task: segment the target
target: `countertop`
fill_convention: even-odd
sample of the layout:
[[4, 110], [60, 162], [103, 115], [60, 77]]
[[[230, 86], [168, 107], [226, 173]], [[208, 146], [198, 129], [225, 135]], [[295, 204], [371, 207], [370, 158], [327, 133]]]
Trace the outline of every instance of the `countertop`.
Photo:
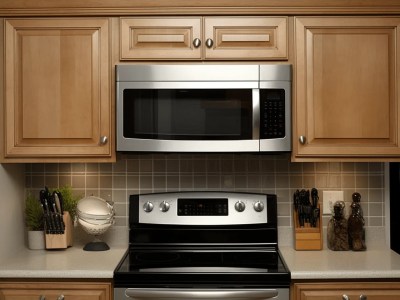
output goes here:
[[65, 278], [63, 279], [74, 278], [103, 279], [105, 278], [112, 279], [114, 270], [125, 253], [128, 247], [111, 247], [111, 249], [106, 251], [85, 251], [80, 247], [74, 247], [62, 250], [35, 250], [23, 249], [14, 254], [12, 257], [0, 263], [0, 278]]
[[[340, 251], [323, 250], [319, 251], [297, 251], [290, 247], [280, 247], [281, 253], [291, 272], [291, 276], [293, 280], [307, 279], [311, 280], [322, 279], [400, 279], [400, 255], [389, 249], [383, 248], [379, 249], [368, 249], [364, 252]], [[75, 246], [64, 250], [35, 250], [23, 249], [15, 254], [10, 258], [0, 263], [0, 278], [54, 278], [67, 279], [71, 278], [104, 279], [112, 279], [114, 270], [125, 253], [127, 248], [122, 246], [114, 247], [107, 251], [89, 252], [84, 250], [80, 247]]]
[[384, 248], [372, 248], [362, 252], [322, 250], [320, 251], [297, 251], [290, 247], [283, 247], [279, 249], [285, 261], [291, 272], [291, 276], [292, 280], [310, 279], [314, 280], [321, 279], [400, 279], [400, 255], [390, 249]]

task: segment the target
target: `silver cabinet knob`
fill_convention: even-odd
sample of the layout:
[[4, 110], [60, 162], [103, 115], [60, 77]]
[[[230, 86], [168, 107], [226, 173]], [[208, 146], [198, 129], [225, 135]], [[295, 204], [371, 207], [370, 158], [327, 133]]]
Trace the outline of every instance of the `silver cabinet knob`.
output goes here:
[[342, 300], [350, 300], [350, 297], [345, 294], [343, 295], [342, 296]]
[[300, 136], [299, 139], [300, 144], [304, 145], [305, 143], [306, 145], [306, 137], [304, 136]]
[[195, 48], [199, 48], [201, 44], [201, 40], [199, 38], [195, 38], [193, 41], [193, 45]]
[[146, 202], [143, 206], [143, 210], [148, 213], [152, 211], [154, 207], [153, 203], [148, 201], [149, 202]]
[[244, 211], [246, 206], [244, 202], [239, 200], [239, 202], [238, 200], [235, 204], [235, 210], [238, 212], [242, 212]]
[[205, 45], [206, 43], [207, 48], [212, 48], [212, 47], [214, 43], [212, 39], [209, 38], [207, 39]]
[[65, 296], [61, 294], [57, 299], [58, 300], [64, 300], [65, 298]]
[[260, 201], [258, 201], [254, 203], [254, 209], [256, 212], [260, 212], [263, 211], [264, 207], [264, 204]]
[[362, 294], [360, 296], [360, 300], [367, 300], [367, 296]]
[[104, 145], [107, 144], [108, 140], [108, 137], [106, 136], [101, 136], [100, 141], [100, 145]]
[[40, 295], [39, 298], [39, 300], [44, 300], [47, 298], [43, 295]]

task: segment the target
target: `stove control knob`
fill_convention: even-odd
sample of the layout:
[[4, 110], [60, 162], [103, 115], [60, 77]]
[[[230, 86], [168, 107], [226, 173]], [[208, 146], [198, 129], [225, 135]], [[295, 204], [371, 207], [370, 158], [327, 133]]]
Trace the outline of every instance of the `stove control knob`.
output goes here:
[[260, 201], [258, 201], [254, 203], [254, 209], [256, 212], [260, 212], [263, 211], [264, 207], [264, 204]]
[[154, 206], [153, 203], [152, 203], [148, 201], [149, 202], [146, 202], [143, 206], [143, 210], [148, 213], [152, 211]]
[[163, 200], [160, 204], [160, 210], [163, 212], [167, 212], [169, 210], [170, 206], [170, 204], [168, 202], [164, 201]]
[[239, 200], [239, 202], [238, 200], [235, 204], [235, 210], [238, 212], [242, 212], [244, 211], [246, 206], [244, 202]]

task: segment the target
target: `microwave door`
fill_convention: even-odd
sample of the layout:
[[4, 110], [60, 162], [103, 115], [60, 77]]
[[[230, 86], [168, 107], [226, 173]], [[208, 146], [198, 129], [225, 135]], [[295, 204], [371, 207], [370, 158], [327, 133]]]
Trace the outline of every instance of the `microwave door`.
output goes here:
[[183, 82], [175, 83], [153, 83], [149, 86], [141, 83], [135, 83], [117, 82], [117, 89], [119, 93], [117, 101], [123, 101], [117, 104], [117, 114], [124, 117], [119, 117], [117, 127], [117, 133], [119, 137], [117, 144], [117, 150], [122, 151], [198, 152], [259, 152], [259, 122], [258, 103], [259, 93], [256, 82], [228, 82], [218, 83], [214, 82], [188, 83]]

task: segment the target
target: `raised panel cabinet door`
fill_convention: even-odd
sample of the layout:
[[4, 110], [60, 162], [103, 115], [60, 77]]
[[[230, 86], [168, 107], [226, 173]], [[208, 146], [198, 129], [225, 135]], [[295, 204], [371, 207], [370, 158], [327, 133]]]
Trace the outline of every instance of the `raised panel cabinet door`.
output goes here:
[[373, 282], [364, 283], [350, 282], [344, 282], [342, 283], [316, 283], [294, 284], [293, 293], [293, 300], [350, 300], [355, 299], [360, 300], [396, 300], [400, 299], [400, 283], [395, 283], [383, 282], [379, 283]]
[[60, 283], [56, 282], [52, 283], [35, 283], [27, 282], [25, 283], [5, 283], [0, 285], [0, 299], [5, 300], [36, 300], [40, 299], [51, 300], [69, 300], [111, 300], [112, 294], [111, 284], [107, 283], [96, 284], [86, 283]]
[[5, 22], [5, 153], [5, 158], [70, 158], [111, 157], [111, 109], [109, 39], [109, 20], [101, 18], [82, 19], [74, 18], [58, 19], [10, 19]]
[[288, 17], [204, 17], [204, 29], [205, 59], [212, 59], [261, 60], [286, 60], [288, 57]]
[[400, 82], [398, 78], [400, 74], [400, 18], [382, 17], [297, 17], [295, 21], [295, 48], [296, 78], [294, 112], [294, 144], [293, 155], [295, 159], [308, 158], [358, 158], [395, 157], [400, 155], [400, 137], [399, 116]]
[[120, 18], [120, 27], [121, 35], [120, 39], [121, 47], [121, 60], [134, 60], [181, 59], [201, 59], [201, 37], [200, 33], [201, 27], [201, 18], [197, 17], [189, 18], [168, 18], [154, 17], [152, 18]]

